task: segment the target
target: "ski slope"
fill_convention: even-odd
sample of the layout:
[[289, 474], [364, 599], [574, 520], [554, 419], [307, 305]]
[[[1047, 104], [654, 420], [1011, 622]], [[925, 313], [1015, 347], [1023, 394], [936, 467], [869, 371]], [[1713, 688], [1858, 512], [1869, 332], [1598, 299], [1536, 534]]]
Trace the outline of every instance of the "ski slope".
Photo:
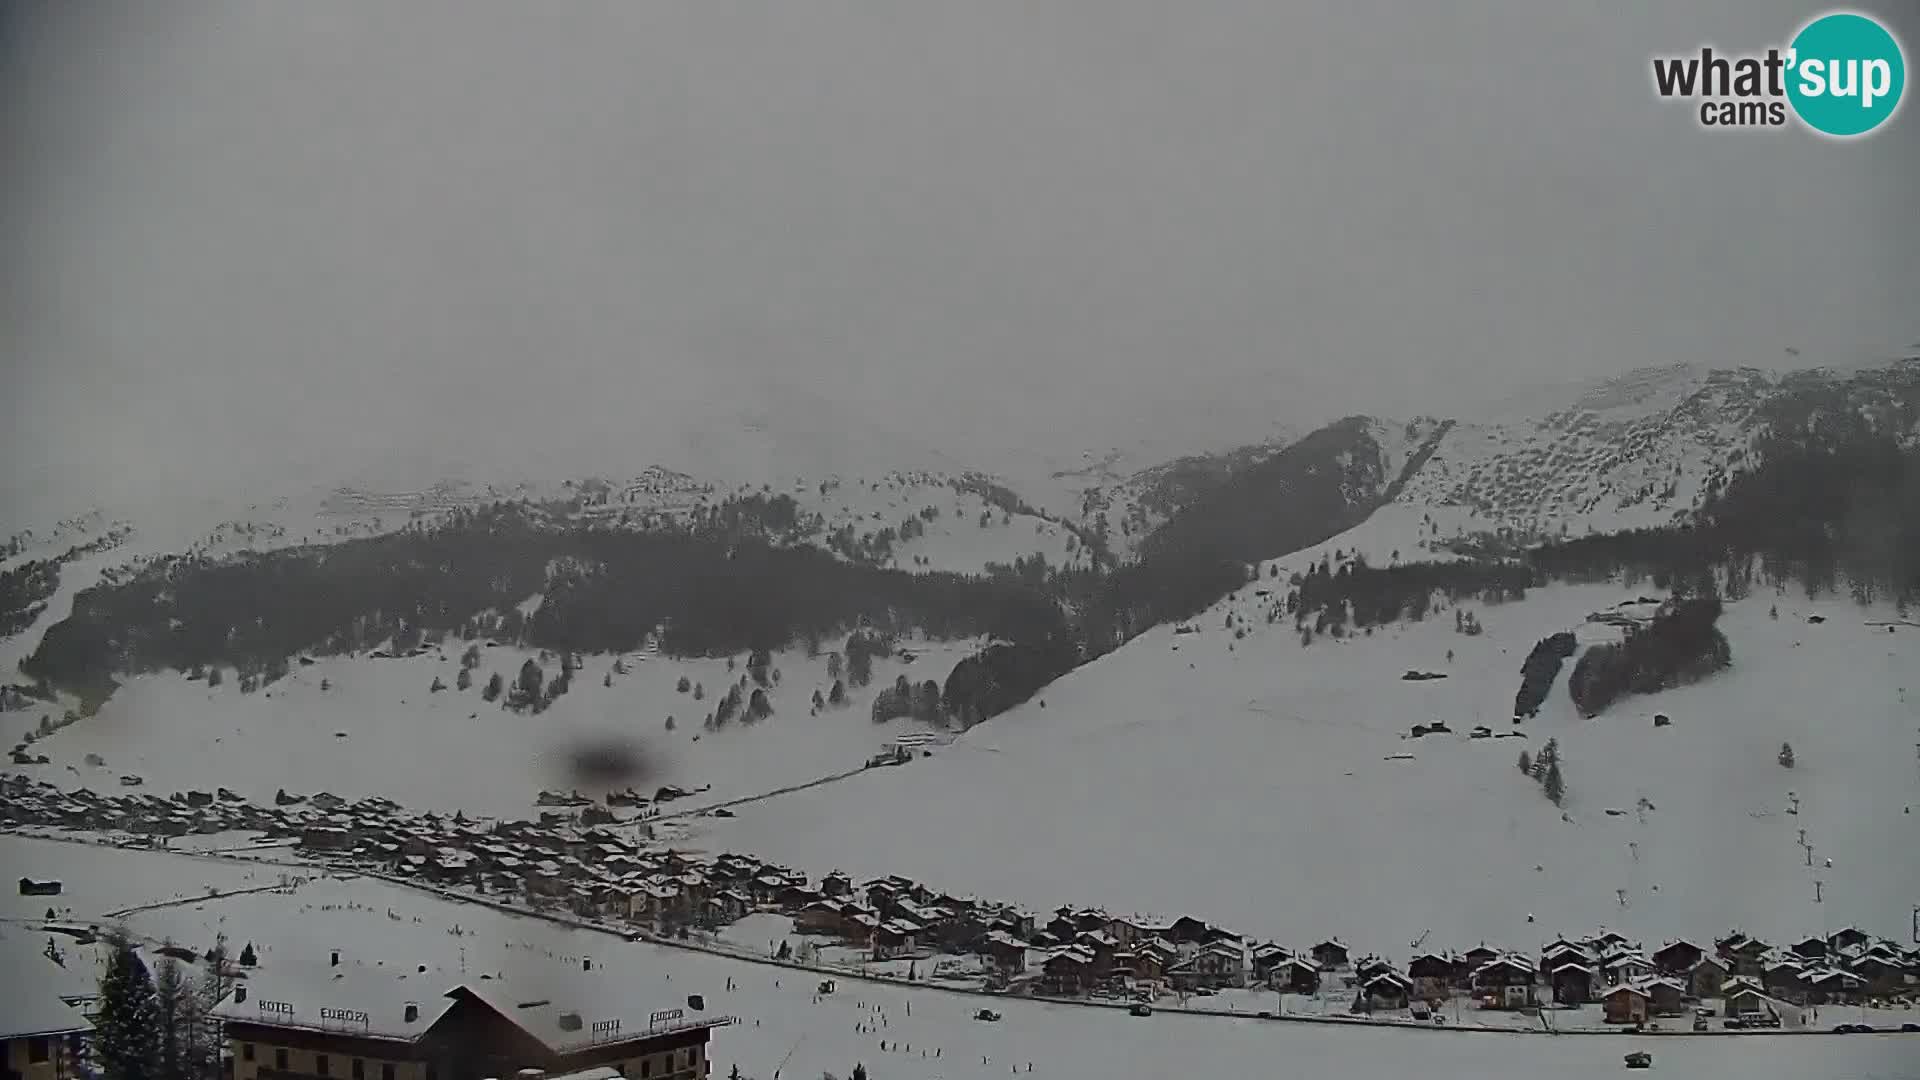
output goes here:
[[[1047, 1080], [1105, 1080], [1118, 1076], [1453, 1076], [1589, 1078], [1618, 1075], [1624, 1052], [1647, 1048], [1665, 1074], [1712, 1080], [1916, 1077], [1909, 1037], [1821, 1038], [1767, 1035], [1717, 1039], [1636, 1039], [1617, 1035], [1550, 1038], [1325, 1026], [1158, 1014], [1143, 1020], [1120, 1011], [1002, 999], [996, 1024], [970, 1019], [980, 1000], [924, 989], [841, 980], [836, 993], [821, 997], [808, 974], [637, 943], [442, 899], [367, 879], [310, 881], [286, 893], [249, 894], [141, 912], [127, 921], [136, 936], [202, 948], [220, 931], [237, 946], [253, 942], [263, 976], [307, 966], [324, 970], [335, 948], [354, 980], [390, 978], [429, 994], [489, 974], [507, 989], [587, 1002], [608, 994], [628, 1003], [659, 1000], [658, 1008], [683, 1007], [687, 993], [703, 994], [708, 1011], [741, 1019], [716, 1031], [709, 1051], [718, 1077], [736, 1065], [751, 1078], [847, 1076], [857, 1062], [887, 1080], [985, 1080], [1018, 1072]], [[92, 908], [125, 906], [88, 864], [134, 866], [176, 888], [202, 879], [206, 861], [0, 837], [0, 856], [10, 865], [61, 866], [70, 880], [102, 881], [84, 892]]]
[[[1648, 941], [1713, 934], [1734, 925], [1775, 940], [1855, 923], [1873, 933], [1904, 936], [1912, 903], [1920, 902], [1920, 818], [1906, 811], [1920, 799], [1920, 697], [1920, 630], [1863, 626], [1891, 613], [1762, 594], [1730, 606], [1721, 626], [1732, 643], [1734, 668], [1700, 685], [1622, 701], [1600, 719], [1579, 719], [1565, 693], [1567, 665], [1527, 739], [1468, 739], [1475, 723], [1508, 729], [1521, 661], [1537, 638], [1572, 628], [1588, 643], [1614, 634], [1585, 617], [1636, 595], [1624, 587], [1564, 586], [1535, 590], [1524, 602], [1474, 609], [1487, 631], [1476, 638], [1456, 633], [1448, 613], [1302, 649], [1288, 622], [1266, 627], [1249, 588], [1179, 632], [1164, 626], [1060, 680], [1034, 701], [975, 729], [931, 758], [744, 809], [736, 820], [700, 822], [710, 848], [747, 850], [807, 867], [840, 866], [858, 875], [909, 874], [934, 887], [1048, 908], [1065, 903], [1194, 915], [1300, 948], [1332, 935], [1391, 956], [1426, 934], [1432, 947], [1518, 946], [1607, 925]], [[1567, 788], [1564, 819], [1515, 760], [1557, 737]], [[1454, 734], [1403, 739], [1412, 724], [1445, 720]], [[1236, 642], [1222, 612], [1239, 607], [1251, 634]], [[1791, 740], [1800, 764], [1790, 773], [1775, 762], [1781, 741]], [[1441, 681], [1402, 681], [1413, 668], [1447, 673]], [[1810, 869], [1797, 837], [1803, 827], [1818, 859]], [[1671, 714], [1672, 727], [1653, 728], [1654, 711]]]
[[[216, 689], [171, 671], [132, 678], [95, 714], [64, 727], [31, 747], [50, 763], [14, 769], [63, 786], [117, 792], [121, 775], [139, 775], [148, 791], [170, 792], [224, 786], [269, 807], [279, 789], [304, 796], [323, 790], [348, 798], [389, 797], [416, 811], [530, 817], [541, 789], [601, 794], [569, 775], [569, 749], [587, 740], [628, 739], [653, 759], [654, 773], [631, 781], [643, 795], [666, 783], [690, 790], [711, 785], [687, 806], [747, 796], [858, 768], [901, 733], [928, 728], [907, 718], [876, 725], [871, 719], [872, 698], [902, 674], [914, 682], [939, 681], [978, 643], [901, 641], [916, 659], [875, 659], [871, 685], [848, 690], [848, 704], [809, 715], [813, 691], [829, 692], [828, 653], [810, 659], [798, 648], [773, 655], [782, 680], [768, 690], [775, 714], [764, 721], [703, 732], [701, 724], [730, 686], [746, 676], [744, 662], [729, 672], [726, 660], [627, 655], [627, 674], [612, 674], [613, 657], [586, 657], [569, 690], [541, 714], [515, 712], [480, 699], [488, 675], [497, 671], [509, 685], [532, 653], [509, 647], [485, 648], [470, 690], [454, 690], [465, 643], [451, 638], [443, 649], [403, 658], [335, 657], [293, 666], [287, 678], [246, 696], [231, 677]], [[681, 677], [704, 690], [704, 701], [676, 689]], [[558, 674], [559, 659], [549, 656], [542, 665], [549, 679]], [[429, 692], [437, 677], [448, 689]]]

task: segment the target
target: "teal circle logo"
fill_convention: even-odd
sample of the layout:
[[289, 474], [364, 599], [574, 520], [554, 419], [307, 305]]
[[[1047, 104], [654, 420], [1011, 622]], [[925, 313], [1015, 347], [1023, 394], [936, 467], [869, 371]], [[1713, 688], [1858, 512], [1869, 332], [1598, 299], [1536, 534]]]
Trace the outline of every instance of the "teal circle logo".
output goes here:
[[1894, 36], [1876, 20], [1849, 11], [1823, 15], [1804, 26], [1792, 41], [1787, 96], [1800, 119], [1816, 131], [1836, 138], [1864, 135], [1886, 122], [1897, 109], [1904, 91], [1904, 56]]

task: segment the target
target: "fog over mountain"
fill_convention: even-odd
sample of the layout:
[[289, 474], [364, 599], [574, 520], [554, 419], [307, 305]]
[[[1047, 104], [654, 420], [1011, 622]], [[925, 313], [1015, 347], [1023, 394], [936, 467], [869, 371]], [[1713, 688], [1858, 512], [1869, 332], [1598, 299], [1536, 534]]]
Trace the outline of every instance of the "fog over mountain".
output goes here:
[[1462, 411], [1531, 383], [1597, 377], [1656, 363], [1787, 364], [1890, 355], [1920, 337], [1920, 229], [1909, 200], [1920, 130], [1911, 117], [1858, 145], [1793, 132], [1713, 137], [1651, 94], [1646, 58], [1704, 42], [1758, 49], [1787, 37], [1806, 12], [1779, 0], [1629, 12], [1491, 0], [1470, 5], [1331, 4], [521, 5], [440, 2], [371, 7], [188, 4], [13, 8], [0, 37], [0, 132], [14, 165], [0, 174], [0, 348], [7, 374], [2, 514], [22, 522], [103, 499], [445, 475], [537, 475], [722, 461], [748, 469], [957, 464], [1013, 473], [1134, 444], [1161, 456], [1246, 442], [1357, 411], [1393, 416]]

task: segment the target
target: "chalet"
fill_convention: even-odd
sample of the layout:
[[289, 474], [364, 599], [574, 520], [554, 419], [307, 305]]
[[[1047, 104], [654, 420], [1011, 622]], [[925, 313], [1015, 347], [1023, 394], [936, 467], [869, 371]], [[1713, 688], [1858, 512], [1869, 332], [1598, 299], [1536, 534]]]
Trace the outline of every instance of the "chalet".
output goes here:
[[1807, 989], [1803, 976], [1805, 971], [1804, 966], [1796, 960], [1781, 959], [1767, 963], [1762, 970], [1760, 981], [1769, 994], [1777, 997], [1796, 998]]
[[[1569, 962], [1575, 962], [1596, 968], [1598, 958], [1596, 951], [1583, 944], [1570, 942], [1561, 938], [1542, 949], [1539, 970], [1542, 975], [1548, 975], [1555, 969]], [[1476, 950], [1486, 952], [1485, 958], [1476, 960], [1473, 965], [1477, 967], [1498, 955], [1491, 950]]]
[[724, 889], [714, 893], [706, 903], [717, 905], [723, 913], [725, 919], [730, 922], [743, 918], [751, 911], [752, 906], [749, 895], [737, 889]]
[[875, 960], [884, 960], [909, 955], [916, 951], [921, 927], [912, 921], [903, 919], [890, 919], [880, 924], [872, 934], [872, 955]]
[[1181, 915], [1166, 930], [1169, 937], [1177, 944], [1198, 944], [1203, 942], [1211, 926], [1204, 921], [1188, 915]]
[[794, 927], [797, 932], [805, 934], [840, 934], [844, 918], [844, 904], [834, 900], [817, 900], [800, 909], [794, 919]]
[[1191, 956], [1167, 969], [1167, 979], [1180, 990], [1235, 988], [1245, 986], [1244, 955], [1238, 948], [1224, 942], [1218, 942], [1203, 947]]
[[1256, 981], [1265, 982], [1275, 967], [1290, 957], [1290, 953], [1283, 947], [1274, 943], [1267, 943], [1256, 946], [1251, 952], [1250, 958], [1253, 977]]
[[849, 945], [862, 948], [869, 947], [881, 924], [879, 918], [871, 912], [862, 910], [848, 914], [842, 922], [841, 937]]
[[1035, 920], [1031, 914], [1010, 908], [1006, 908], [997, 913], [989, 924], [989, 929], [1001, 930], [1016, 938], [1024, 940], [1032, 936], [1035, 929]]
[[1594, 989], [1595, 973], [1590, 966], [1577, 960], [1569, 959], [1549, 973], [1548, 980], [1554, 1002], [1564, 1005], [1582, 1005], [1591, 1001]]
[[1453, 958], [1430, 952], [1416, 957], [1409, 963], [1407, 971], [1416, 995], [1425, 998], [1444, 997], [1457, 973], [1457, 966]]
[[1170, 967], [1178, 962], [1177, 954], [1143, 944], [1141, 948], [1120, 950], [1114, 954], [1112, 973], [1126, 975], [1138, 982], [1158, 982], [1165, 978]]
[[1461, 958], [1463, 964], [1469, 975], [1475, 970], [1500, 956], [1499, 952], [1487, 946], [1484, 943], [1464, 953]]
[[1501, 956], [1484, 964], [1473, 972], [1471, 985], [1473, 993], [1482, 1000], [1483, 1007], [1517, 1009], [1535, 1005], [1534, 988], [1536, 973], [1532, 964], [1517, 956]]
[[1603, 997], [1605, 1022], [1612, 1024], [1642, 1024], [1649, 1018], [1650, 995], [1636, 983], [1625, 983], [1609, 989]]
[[784, 913], [798, 913], [810, 905], [823, 899], [823, 894], [807, 886], [790, 884], [781, 890], [776, 902]]
[[1891, 994], [1902, 988], [1906, 982], [1906, 969], [1904, 964], [1899, 960], [1880, 953], [1870, 953], [1848, 964], [1848, 970], [1861, 979], [1870, 991], [1881, 994]]
[[1685, 988], [1677, 979], [1661, 976], [1655, 976], [1640, 981], [1638, 985], [1648, 994], [1648, 1007], [1655, 1016], [1679, 1016], [1685, 1012]]
[[1636, 981], [1652, 974], [1654, 970], [1653, 964], [1643, 956], [1636, 953], [1626, 953], [1615, 957], [1605, 963], [1602, 969], [1609, 985], [1620, 985]]
[[1123, 947], [1129, 947], [1145, 936], [1142, 932], [1140, 926], [1131, 918], [1123, 916], [1114, 916], [1107, 919], [1100, 929], [1113, 938]]
[[1728, 960], [1731, 969], [1736, 975], [1758, 976], [1763, 973], [1767, 956], [1771, 950], [1766, 943], [1757, 939], [1748, 938], [1723, 956]]
[[1870, 936], [1855, 927], [1847, 927], [1832, 933], [1828, 940], [1831, 948], [1837, 950], [1845, 950], [1865, 946], [1870, 940]]
[[51, 879], [39, 880], [24, 876], [18, 880], [18, 893], [22, 896], [56, 896], [61, 894], [63, 886], [61, 880]]
[[1268, 988], [1278, 991], [1300, 994], [1317, 994], [1320, 983], [1320, 969], [1314, 961], [1298, 956], [1290, 958], [1274, 967], [1268, 978]]
[[1364, 982], [1356, 999], [1356, 1006], [1363, 1002], [1368, 1011], [1378, 1008], [1391, 1009], [1406, 1009], [1412, 987], [1411, 980], [1397, 972], [1389, 970], [1378, 972]]
[[1322, 970], [1337, 970], [1347, 967], [1349, 963], [1349, 948], [1337, 939], [1329, 939], [1313, 946], [1309, 951], [1309, 955]]
[[820, 888], [821, 892], [828, 897], [851, 897], [853, 893], [853, 886], [850, 876], [837, 870], [822, 878]]
[[302, 830], [299, 842], [301, 847], [313, 850], [335, 852], [349, 850], [353, 845], [353, 838], [346, 828], [330, 825], [313, 825]]
[[987, 933], [981, 942], [981, 952], [991, 960], [995, 970], [1011, 975], [1023, 974], [1026, 967], [1026, 945], [1004, 931], [996, 930]]
[[1827, 941], [1823, 938], [1815, 936], [1806, 938], [1792, 945], [1789, 950], [1795, 955], [1804, 960], [1822, 960], [1826, 958], [1829, 950]]
[[1729, 974], [1727, 965], [1715, 956], [1705, 956], [1693, 966], [1688, 975], [1688, 987], [1693, 997], [1700, 998], [1719, 996], [1723, 985]]
[[1733, 977], [1724, 985], [1725, 1015], [1745, 1017], [1759, 1015], [1770, 1016], [1777, 1015], [1773, 1000], [1759, 983], [1747, 977]]
[[1119, 942], [1103, 931], [1084, 931], [1076, 937], [1075, 942], [1093, 955], [1097, 964], [1104, 965], [1119, 948]]
[[1806, 972], [1803, 977], [1809, 1000], [1817, 1004], [1835, 1002], [1849, 1002], [1859, 999], [1865, 986], [1865, 981], [1858, 976], [1835, 968], [1826, 968]]
[[1681, 940], [1666, 945], [1653, 953], [1652, 960], [1655, 970], [1665, 975], [1684, 975], [1692, 970], [1705, 954], [1704, 950], [1689, 941]]
[[1377, 956], [1367, 955], [1354, 962], [1353, 967], [1354, 983], [1362, 984], [1373, 976], [1382, 972], [1390, 972], [1396, 970], [1393, 964], [1386, 960]]
[[1069, 945], [1048, 957], [1043, 965], [1042, 987], [1044, 992], [1059, 995], [1080, 995], [1094, 984], [1093, 956], [1083, 948]]

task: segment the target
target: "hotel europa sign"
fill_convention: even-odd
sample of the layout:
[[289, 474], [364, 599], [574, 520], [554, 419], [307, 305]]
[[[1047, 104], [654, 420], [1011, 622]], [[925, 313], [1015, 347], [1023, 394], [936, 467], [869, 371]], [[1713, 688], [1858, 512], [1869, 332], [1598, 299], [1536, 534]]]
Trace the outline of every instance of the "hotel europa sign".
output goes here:
[[[323, 1006], [318, 1009], [318, 1018], [323, 1023], [356, 1024], [364, 1026], [371, 1022], [367, 1012], [356, 1009]], [[258, 1003], [258, 1009], [263, 1014], [291, 1019], [297, 1012], [291, 1002], [261, 999]]]

